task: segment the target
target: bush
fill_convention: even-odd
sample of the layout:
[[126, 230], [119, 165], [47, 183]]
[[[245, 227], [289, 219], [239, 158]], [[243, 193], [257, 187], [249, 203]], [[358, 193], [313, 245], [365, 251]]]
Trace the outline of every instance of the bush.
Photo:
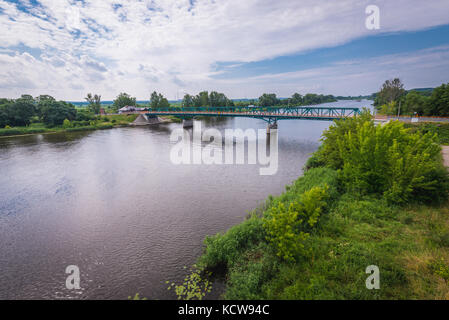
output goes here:
[[68, 119], [64, 119], [63, 123], [63, 127], [65, 128], [69, 128], [73, 125], [71, 123]]
[[95, 115], [87, 110], [78, 110], [76, 114], [76, 121], [89, 121], [94, 119], [95, 117]]
[[326, 205], [326, 191], [328, 187], [323, 188], [314, 187], [301, 196], [301, 201], [295, 201], [288, 204], [288, 207], [282, 202], [276, 206], [272, 206], [267, 212], [265, 216], [263, 225], [267, 235], [267, 239], [274, 247], [278, 256], [283, 259], [289, 261], [295, 261], [298, 255], [304, 255], [306, 252], [304, 243], [310, 235], [308, 232], [316, 224], [321, 213]]
[[61, 101], [57, 102], [58, 101], [49, 100], [41, 103], [41, 113], [43, 122], [49, 127], [53, 127], [58, 125], [62, 125], [65, 119], [71, 120], [75, 120], [77, 112], [74, 106], [65, 102]]
[[299, 200], [300, 195], [314, 187], [318, 187], [327, 188], [327, 193], [330, 200], [336, 199], [339, 195], [339, 188], [338, 171], [328, 168], [322, 168], [313, 168], [305, 172], [303, 176], [294, 181], [292, 185], [286, 187], [286, 192], [270, 201], [274, 205], [280, 202], [288, 203], [292, 201]]
[[382, 126], [376, 126], [366, 112], [360, 117], [338, 121], [324, 133], [323, 147], [319, 151], [317, 157], [328, 166], [339, 170], [341, 181], [347, 191], [363, 195], [372, 194], [382, 195], [391, 202], [402, 203], [415, 199], [415, 195], [420, 194], [419, 200], [434, 198], [435, 194], [440, 193], [447, 195], [447, 174], [443, 174], [438, 168], [441, 162], [440, 155], [440, 149], [436, 134], [429, 132], [425, 133], [418, 131], [413, 133], [398, 121], [391, 122]]

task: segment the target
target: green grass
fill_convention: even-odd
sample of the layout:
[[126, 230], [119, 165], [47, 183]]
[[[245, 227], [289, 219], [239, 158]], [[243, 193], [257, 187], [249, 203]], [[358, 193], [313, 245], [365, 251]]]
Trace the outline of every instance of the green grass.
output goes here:
[[[229, 229], [226, 233], [206, 238], [205, 250], [197, 263], [211, 270], [225, 272], [226, 288], [223, 299], [449, 299], [449, 209], [447, 205], [439, 206], [412, 205], [403, 207], [390, 205], [380, 197], [362, 197], [347, 193], [339, 194], [339, 184], [335, 170], [314, 167], [296, 181], [279, 197], [270, 197], [263, 208], [252, 213], [247, 220]], [[329, 209], [322, 217], [306, 243], [310, 253], [294, 262], [287, 262], [278, 258], [265, 238], [262, 221], [265, 210], [279, 202], [289, 203], [314, 186], [321, 186], [325, 184], [330, 185]], [[377, 265], [380, 270], [380, 290], [368, 290], [364, 284], [368, 275], [364, 272], [368, 265]]]
[[170, 116], [166, 116], [160, 117], [166, 119], [167, 119], [174, 123], [182, 123], [182, 119], [178, 118], [179, 117], [172, 116], [168, 115]]
[[405, 127], [411, 128], [413, 132], [419, 130], [421, 130], [425, 132], [432, 132], [437, 133], [438, 136], [441, 144], [445, 145], [449, 145], [449, 123], [427, 123], [423, 122], [425, 123], [407, 123], [406, 122]]

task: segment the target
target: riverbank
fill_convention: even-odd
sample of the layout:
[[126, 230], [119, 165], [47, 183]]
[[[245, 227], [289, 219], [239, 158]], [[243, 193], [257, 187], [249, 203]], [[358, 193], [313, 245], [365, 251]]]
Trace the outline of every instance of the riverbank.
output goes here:
[[[49, 134], [65, 132], [85, 131], [98, 130], [102, 130], [128, 126], [139, 116], [135, 114], [133, 115], [103, 115], [94, 121], [85, 121], [85, 123], [73, 123], [65, 126], [47, 127], [42, 123], [35, 123], [25, 127], [20, 127], [4, 128], [0, 129], [0, 138], [5, 137], [12, 137], [39, 134]], [[183, 122], [179, 119], [174, 117], [162, 117], [165, 123], [170, 122]]]
[[[411, 133], [403, 128], [403, 124], [393, 123], [377, 127], [367, 120], [347, 120], [348, 122], [325, 132], [323, 146], [310, 159], [305, 174], [288, 187], [280, 197], [269, 197], [263, 207], [253, 211], [244, 222], [231, 228], [225, 233], [206, 238], [204, 252], [198, 261], [198, 268], [224, 274], [226, 289], [222, 297], [226, 299], [449, 299], [449, 207], [447, 203], [448, 187], [447, 174], [441, 163], [440, 149], [435, 143], [435, 136], [418, 130]], [[368, 289], [366, 267], [376, 265], [380, 273], [380, 289]], [[350, 129], [354, 138], [347, 134]]]

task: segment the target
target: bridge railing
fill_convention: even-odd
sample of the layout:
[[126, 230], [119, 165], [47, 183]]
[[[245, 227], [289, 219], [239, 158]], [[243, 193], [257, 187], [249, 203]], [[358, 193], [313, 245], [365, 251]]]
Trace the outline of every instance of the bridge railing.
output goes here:
[[161, 108], [148, 108], [148, 113], [174, 113], [172, 114], [181, 113], [197, 114], [206, 113], [235, 113], [257, 115], [268, 115], [291, 116], [316, 117], [333, 117], [338, 118], [352, 116], [356, 115], [360, 113], [360, 108], [332, 107], [314, 107], [302, 106], [300, 107], [183, 107], [179, 108], [175, 107]]

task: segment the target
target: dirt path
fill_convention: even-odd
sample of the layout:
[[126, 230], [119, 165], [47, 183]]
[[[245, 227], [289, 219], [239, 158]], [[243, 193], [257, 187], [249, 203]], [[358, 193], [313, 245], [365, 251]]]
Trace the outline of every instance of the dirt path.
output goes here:
[[442, 152], [444, 165], [447, 167], [449, 167], [449, 146], [442, 146]]

